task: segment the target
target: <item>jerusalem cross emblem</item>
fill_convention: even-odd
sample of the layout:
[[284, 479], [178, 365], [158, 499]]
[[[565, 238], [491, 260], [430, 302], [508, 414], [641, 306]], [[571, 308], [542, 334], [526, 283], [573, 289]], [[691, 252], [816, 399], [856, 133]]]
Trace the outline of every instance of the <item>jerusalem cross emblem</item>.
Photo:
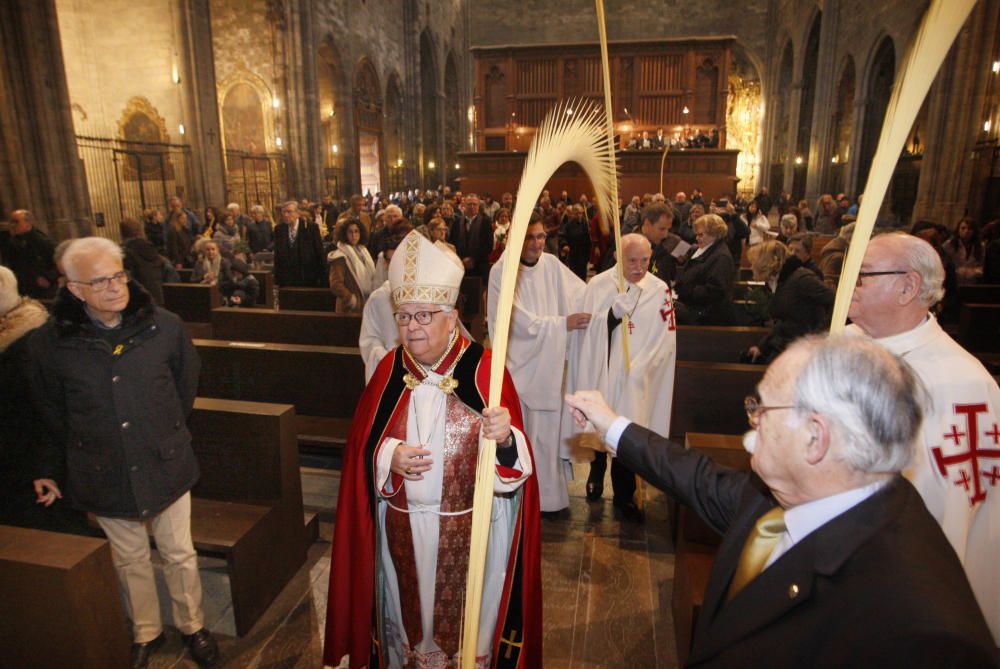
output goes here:
[[667, 324], [668, 330], [672, 331], [676, 329], [675, 311], [673, 302], [670, 293], [670, 289], [667, 289], [665, 298], [662, 306], [659, 312], [663, 321]]
[[[944, 455], [940, 446], [931, 449], [934, 460], [941, 475], [947, 480], [949, 476], [948, 467], [954, 465], [958, 475], [953, 481], [954, 485], [963, 487], [969, 495], [970, 507], [986, 500], [986, 481], [991, 489], [1000, 482], [1000, 465], [983, 461], [989, 459], [1000, 462], [1000, 433], [997, 423], [993, 422], [991, 430], [980, 432], [979, 421], [979, 414], [988, 414], [988, 407], [986, 403], [954, 405], [956, 420], [951, 426], [950, 432], [944, 434], [942, 438], [953, 440], [956, 448], [960, 446], [964, 438], [969, 450]], [[960, 431], [959, 424], [964, 422], [965, 432]]]

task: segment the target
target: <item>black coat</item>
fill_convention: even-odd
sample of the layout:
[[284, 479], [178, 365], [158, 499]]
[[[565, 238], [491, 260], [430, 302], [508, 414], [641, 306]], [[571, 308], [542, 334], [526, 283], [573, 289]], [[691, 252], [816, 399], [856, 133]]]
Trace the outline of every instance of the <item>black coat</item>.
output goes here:
[[252, 252], [256, 253], [273, 250], [273, 241], [272, 234], [273, 230], [271, 222], [267, 219], [263, 219], [258, 222], [251, 219], [246, 226], [246, 240]]
[[736, 270], [733, 258], [724, 240], [718, 240], [697, 258], [692, 257], [694, 250], [690, 253], [686, 262], [679, 270], [675, 288], [683, 308], [679, 307], [678, 315], [683, 324], [712, 325], [731, 325], [735, 323], [735, 316], [732, 299]]
[[[5, 232], [0, 237], [0, 258], [4, 264], [13, 271], [18, 280], [18, 291], [20, 295], [38, 298], [48, 298], [55, 294], [58, 277], [58, 272], [53, 259], [54, 245], [46, 234], [36, 228], [33, 228], [24, 234], [15, 236]], [[42, 277], [50, 284], [47, 288], [40, 287], [36, 281]]]
[[81, 302], [64, 287], [56, 300], [51, 321], [35, 332], [29, 343], [32, 358], [31, 389], [33, 398], [52, 435], [54, 446], [41, 456], [39, 478], [56, 478], [64, 461], [66, 470], [64, 492], [76, 508], [109, 517], [149, 517], [164, 509], [189, 490], [200, 476], [186, 423], [198, 387], [199, 359], [179, 317], [154, 305], [139, 285], [130, 281], [130, 301], [123, 313], [121, 329], [101, 331], [92, 323]]
[[289, 225], [283, 222], [278, 224], [274, 230], [274, 281], [277, 286], [323, 287], [327, 285], [326, 262], [322, 239], [319, 228], [315, 223], [300, 218], [298, 231], [294, 247], [289, 241]]
[[687, 667], [861, 668], [906, 667], [996, 667], [995, 646], [962, 567], [945, 536], [911, 484], [898, 475], [881, 490], [803, 538], [728, 602], [725, 597], [746, 541], [758, 518], [778, 504], [758, 476], [717, 466], [706, 456], [673, 443], [633, 423], [626, 428], [618, 442], [618, 458], [625, 466], [690, 507], [723, 536], [704, 596]]
[[769, 361], [778, 355], [793, 341], [802, 336], [828, 327], [835, 294], [832, 288], [819, 279], [813, 271], [802, 264], [796, 256], [789, 256], [779, 276], [777, 289], [769, 305], [770, 316], [776, 321], [771, 330], [758, 345], [762, 352], [762, 362]]
[[488, 277], [489, 271], [489, 256], [493, 247], [493, 231], [489, 218], [482, 214], [478, 214], [471, 222], [469, 232], [465, 230], [467, 219], [463, 216], [458, 216], [450, 226], [449, 241], [455, 246], [457, 255], [461, 258], [471, 258], [473, 262], [471, 267], [466, 269], [465, 276], [475, 276]]
[[162, 305], [164, 301], [162, 288], [163, 276], [163, 260], [154, 244], [144, 238], [135, 238], [124, 241], [122, 245], [124, 252], [124, 266], [130, 273], [132, 278], [140, 283], [151, 296], [156, 304]]

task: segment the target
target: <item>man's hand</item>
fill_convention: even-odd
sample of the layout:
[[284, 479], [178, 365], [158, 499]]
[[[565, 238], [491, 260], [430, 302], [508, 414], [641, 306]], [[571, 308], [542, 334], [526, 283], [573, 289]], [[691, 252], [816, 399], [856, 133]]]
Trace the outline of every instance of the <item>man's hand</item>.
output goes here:
[[432, 452], [419, 446], [412, 446], [401, 442], [396, 448], [392, 456], [391, 471], [408, 480], [415, 481], [424, 479], [423, 474], [431, 469], [433, 461], [428, 457]]
[[498, 445], [506, 443], [511, 436], [511, 420], [509, 411], [504, 407], [491, 407], [484, 409], [482, 422], [484, 438], [491, 439], [497, 442]]
[[569, 254], [570, 248], [568, 245], [563, 245], [560, 251], [560, 255], [562, 256], [566, 256]]
[[571, 395], [566, 395], [565, 400], [578, 427], [584, 428], [589, 420], [598, 434], [603, 438], [614, 421], [618, 417], [605, 400], [599, 391], [579, 391]]
[[44, 289], [50, 288], [51, 284], [48, 279], [42, 276], [36, 277], [36, 285]]
[[34, 482], [34, 489], [36, 493], [36, 503], [41, 504], [46, 507], [51, 506], [57, 499], [61, 499], [62, 495], [56, 482], [50, 479], [36, 479]]
[[568, 315], [566, 319], [566, 328], [569, 333], [575, 330], [582, 330], [587, 328], [591, 320], [591, 314], [583, 312]]
[[756, 361], [760, 357], [761, 353], [761, 349], [756, 346], [751, 346], [747, 351], [752, 361]]
[[240, 305], [241, 303], [241, 297], [236, 295], [235, 295], [230, 298], [230, 300], [231, 304]]
[[462, 260], [463, 264], [466, 269], [470, 269], [472, 268], [474, 264], [474, 260], [470, 257], [464, 257], [466, 258], [462, 258]]
[[616, 295], [612, 304], [611, 309], [615, 317], [619, 319], [623, 318], [625, 314], [631, 314], [634, 310], [638, 301], [640, 292], [639, 290], [628, 290], [627, 292]]

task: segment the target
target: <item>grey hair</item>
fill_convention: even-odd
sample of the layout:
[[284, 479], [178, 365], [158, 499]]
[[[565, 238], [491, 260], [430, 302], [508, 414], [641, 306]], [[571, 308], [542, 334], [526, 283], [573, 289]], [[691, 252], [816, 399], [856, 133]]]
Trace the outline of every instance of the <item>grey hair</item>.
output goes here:
[[394, 204], [390, 204], [384, 209], [382, 213], [387, 213], [391, 210], [395, 212], [397, 215], [402, 216], [402, 211], [400, 207]]
[[100, 254], [106, 254], [120, 260], [124, 257], [122, 248], [114, 242], [106, 238], [90, 236], [73, 240], [67, 247], [62, 256], [62, 264], [68, 278], [75, 281], [79, 280], [80, 274], [78, 270], [81, 263], [90, 257]]
[[854, 335], [839, 334], [827, 337], [813, 336], [798, 340], [788, 350], [800, 350], [807, 357], [795, 381], [795, 407], [801, 412], [816, 412], [829, 418], [832, 424], [834, 456], [854, 470], [868, 474], [898, 472], [907, 466], [913, 453], [913, 446], [920, 429], [927, 396], [923, 386], [907, 363], [868, 338]]
[[252, 214], [256, 213], [265, 214], [266, 212], [265, 208], [262, 205], [256, 204], [250, 207], [250, 213]]
[[235, 202], [230, 202], [232, 203], [227, 204], [226, 209], [229, 210], [233, 209], [240, 210], [240, 206], [239, 204]]
[[931, 307], [943, 299], [945, 291], [943, 285], [945, 277], [945, 273], [941, 259], [938, 253], [931, 244], [921, 238], [902, 232], [892, 232], [879, 235], [879, 239], [886, 238], [896, 245], [900, 258], [906, 269], [912, 270], [920, 276], [921, 286], [918, 297], [927, 307]]

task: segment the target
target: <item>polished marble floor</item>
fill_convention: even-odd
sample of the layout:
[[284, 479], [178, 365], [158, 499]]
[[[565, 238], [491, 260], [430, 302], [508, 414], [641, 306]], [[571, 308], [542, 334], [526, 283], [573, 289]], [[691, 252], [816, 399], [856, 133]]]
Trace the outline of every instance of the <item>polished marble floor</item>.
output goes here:
[[[589, 504], [584, 497], [585, 467], [577, 467], [577, 481], [570, 483], [571, 507], [562, 518], [542, 522], [544, 661], [545, 669], [658, 668], [677, 667], [670, 602], [675, 557], [669, 537], [666, 499], [659, 491], [645, 487], [647, 522], [637, 525], [616, 520], [610, 500], [610, 480], [606, 484], [604, 502]], [[226, 668], [281, 669], [311, 669], [320, 667], [330, 565], [330, 545], [340, 472], [316, 467], [302, 467], [303, 495], [308, 510], [321, 514], [320, 538], [310, 549], [306, 563], [247, 637], [236, 638], [224, 564], [220, 560], [202, 559], [201, 567], [205, 592], [206, 624], [218, 637]], [[197, 667], [184, 653], [179, 634], [168, 627], [168, 642], [154, 657], [150, 666], [157, 669]], [[169, 602], [161, 582], [161, 602]], [[169, 606], [164, 607], [164, 621], [170, 621]]]

